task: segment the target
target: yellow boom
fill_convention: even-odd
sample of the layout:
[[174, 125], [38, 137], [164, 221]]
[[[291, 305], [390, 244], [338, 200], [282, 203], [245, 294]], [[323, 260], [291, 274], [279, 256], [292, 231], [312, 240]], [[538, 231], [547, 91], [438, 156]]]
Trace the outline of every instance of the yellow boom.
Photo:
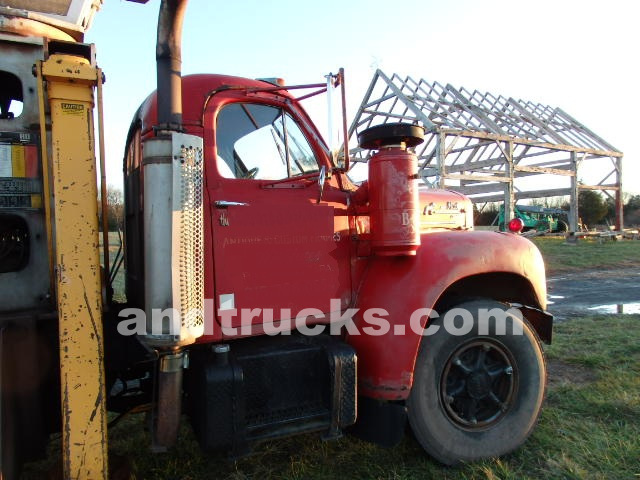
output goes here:
[[74, 44], [67, 52], [64, 48], [37, 65], [39, 81], [46, 81], [46, 89], [51, 117], [51, 180], [55, 228], [55, 272], [59, 320], [59, 338], [62, 405], [63, 465], [64, 479], [107, 479], [107, 451], [101, 287], [98, 230], [95, 141], [93, 123], [93, 90], [101, 80], [101, 71], [96, 67], [91, 45]]

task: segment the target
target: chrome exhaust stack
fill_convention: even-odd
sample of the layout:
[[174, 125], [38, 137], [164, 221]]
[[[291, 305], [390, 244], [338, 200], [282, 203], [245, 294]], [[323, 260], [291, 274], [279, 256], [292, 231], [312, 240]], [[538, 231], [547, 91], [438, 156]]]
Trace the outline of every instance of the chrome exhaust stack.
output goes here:
[[144, 193], [144, 244], [145, 308], [147, 319], [147, 332], [142, 339], [143, 343], [155, 350], [158, 356], [152, 415], [152, 450], [157, 451], [166, 450], [176, 443], [182, 409], [182, 377], [187, 358], [183, 347], [192, 343], [204, 333], [203, 308], [204, 287], [202, 257], [203, 239], [202, 195], [203, 183], [203, 146], [201, 137], [182, 134], [181, 56], [181, 41], [183, 20], [188, 0], [162, 0], [159, 13], [156, 51], [157, 69], [157, 97], [158, 115], [155, 129], [156, 137], [145, 140], [143, 157]]

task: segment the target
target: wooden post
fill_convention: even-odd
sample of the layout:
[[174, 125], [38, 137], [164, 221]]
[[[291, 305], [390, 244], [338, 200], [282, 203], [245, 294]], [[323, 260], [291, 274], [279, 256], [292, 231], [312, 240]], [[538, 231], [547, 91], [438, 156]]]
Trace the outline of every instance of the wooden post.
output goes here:
[[446, 134], [442, 133], [438, 133], [436, 149], [437, 149], [438, 184], [438, 188], [445, 188], [446, 166]]
[[515, 198], [514, 189], [514, 167], [513, 156], [514, 146], [513, 142], [506, 142], [503, 152], [505, 158], [506, 172], [505, 176], [509, 176], [509, 181], [504, 183], [504, 225], [506, 230], [509, 223], [514, 217]]
[[579, 221], [578, 198], [579, 189], [578, 184], [578, 167], [577, 152], [571, 152], [570, 154], [573, 176], [571, 176], [570, 210], [568, 219], [569, 221], [569, 232], [575, 232], [578, 230]]
[[622, 157], [618, 157], [616, 160], [616, 183], [617, 189], [615, 195], [616, 226], [616, 231], [622, 232], [624, 228], [623, 207], [623, 201], [622, 178]]

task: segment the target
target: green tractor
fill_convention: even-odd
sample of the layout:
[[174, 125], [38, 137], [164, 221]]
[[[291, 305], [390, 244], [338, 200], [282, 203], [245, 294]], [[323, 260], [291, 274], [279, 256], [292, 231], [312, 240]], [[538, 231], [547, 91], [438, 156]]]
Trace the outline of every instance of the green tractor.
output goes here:
[[[541, 232], [568, 232], [567, 213], [565, 210], [557, 208], [546, 208], [541, 206], [531, 205], [516, 205], [514, 208], [514, 218], [520, 218], [524, 223], [523, 231], [534, 230]], [[502, 232], [506, 230], [504, 210], [504, 205], [501, 205], [497, 216], [492, 224], [497, 224]]]

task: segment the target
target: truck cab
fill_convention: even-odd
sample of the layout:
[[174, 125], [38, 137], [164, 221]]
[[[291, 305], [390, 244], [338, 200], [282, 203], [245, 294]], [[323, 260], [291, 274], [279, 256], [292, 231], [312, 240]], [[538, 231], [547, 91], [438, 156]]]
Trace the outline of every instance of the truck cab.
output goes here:
[[[329, 172], [333, 168], [328, 150], [307, 116], [291, 96], [283, 91], [272, 92], [273, 85], [264, 82], [212, 75], [198, 75], [184, 78], [185, 88], [198, 102], [184, 107], [186, 131], [204, 138], [204, 206], [205, 298], [214, 299], [217, 312], [224, 308], [272, 310], [278, 322], [282, 310], [300, 311], [305, 308], [315, 308], [329, 314], [329, 299], [340, 299], [340, 309], [350, 306], [352, 293], [351, 246], [347, 208], [348, 189], [341, 188], [338, 182], [347, 180], [334, 175], [327, 179], [320, 203], [317, 178], [322, 168]], [[152, 134], [154, 101], [150, 98], [141, 108], [139, 126], [132, 131], [127, 159], [127, 199], [134, 198], [127, 208], [127, 229], [140, 228], [142, 205], [135, 205], [134, 180], [138, 175], [135, 158], [142, 158], [141, 148], [145, 137]], [[141, 292], [142, 268], [135, 263], [141, 259], [134, 242], [145, 237], [137, 235], [128, 239], [127, 283], [132, 292]], [[205, 337], [199, 341], [221, 340], [221, 330]], [[248, 320], [253, 325], [261, 325], [264, 317], [261, 313]], [[134, 293], [130, 301], [142, 306], [143, 298]], [[232, 326], [239, 326], [239, 317]]]

